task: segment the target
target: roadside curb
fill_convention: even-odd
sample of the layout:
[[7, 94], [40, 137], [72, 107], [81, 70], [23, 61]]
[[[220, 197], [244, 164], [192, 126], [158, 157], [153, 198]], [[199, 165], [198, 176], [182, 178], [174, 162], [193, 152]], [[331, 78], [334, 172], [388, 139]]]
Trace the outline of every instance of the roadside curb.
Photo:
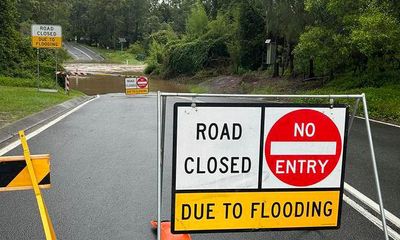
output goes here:
[[0, 129], [0, 148], [5, 146], [12, 142], [17, 140], [19, 130], [24, 130], [27, 134], [33, 131], [46, 123], [83, 103], [89, 101], [97, 96], [83, 96], [81, 97], [75, 98], [54, 106], [37, 113], [35, 113], [6, 126]]

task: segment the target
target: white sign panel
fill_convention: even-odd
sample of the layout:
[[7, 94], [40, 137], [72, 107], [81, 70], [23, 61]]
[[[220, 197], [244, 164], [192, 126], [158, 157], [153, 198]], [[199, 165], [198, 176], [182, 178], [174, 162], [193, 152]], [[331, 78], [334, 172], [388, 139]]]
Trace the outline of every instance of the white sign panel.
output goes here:
[[137, 78], [135, 77], [131, 77], [133, 78], [125, 78], [125, 87], [128, 88], [137, 88]]
[[32, 36], [45, 37], [62, 37], [62, 30], [61, 26], [57, 25], [32, 25]]
[[195, 108], [189, 107], [179, 107], [177, 119], [179, 123], [177, 130], [177, 175], [176, 187], [180, 190], [196, 189], [200, 188], [205, 189], [242, 189], [257, 188], [258, 184], [259, 155], [260, 137], [259, 137], [261, 126], [260, 118], [261, 108], [248, 108], [203, 107]]
[[298, 188], [339, 188], [341, 184], [346, 115], [346, 108], [321, 108], [265, 107], [264, 136], [264, 153], [265, 159], [262, 163], [263, 170], [262, 175], [262, 188], [293, 188], [294, 186]]
[[176, 190], [210, 189], [258, 189], [313, 188], [340, 188], [341, 184], [347, 110], [344, 106], [332, 108], [325, 106], [310, 107], [304, 106], [294, 106], [245, 105], [221, 106], [217, 104], [198, 104], [195, 108], [186, 103], [181, 106], [176, 106], [176, 137], [175, 150]]

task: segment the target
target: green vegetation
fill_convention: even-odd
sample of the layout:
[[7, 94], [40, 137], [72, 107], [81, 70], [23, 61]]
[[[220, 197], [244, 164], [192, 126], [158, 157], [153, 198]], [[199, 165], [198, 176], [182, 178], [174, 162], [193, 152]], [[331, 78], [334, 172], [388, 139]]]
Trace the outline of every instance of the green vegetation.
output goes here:
[[[286, 93], [299, 94], [359, 94], [366, 93], [369, 114], [371, 118], [400, 125], [400, 85], [390, 83], [378, 87], [358, 86], [355, 84], [349, 84], [349, 75], [339, 77], [323, 86], [321, 86], [320, 82], [304, 82], [300, 80], [271, 80], [267, 83], [264, 83], [255, 87], [246, 85], [244, 87], [246, 91], [256, 94], [282, 94]], [[335, 101], [348, 104], [352, 107], [354, 103], [354, 100], [349, 100], [344, 99]], [[362, 104], [359, 105], [358, 115], [363, 115]], [[302, 100], [308, 102], [319, 102], [322, 100]]]
[[[283, 1], [263, 1], [259, 0], [245, 1], [241, 0], [223, 1], [195, 1], [185, 6], [190, 8], [186, 12], [185, 28], [177, 28], [172, 15], [178, 6], [172, 4], [158, 4], [152, 11], [159, 17], [163, 16], [164, 22], [147, 37], [141, 41], [148, 54], [146, 73], [159, 75], [169, 78], [185, 75], [194, 76], [200, 71], [218, 69], [217, 71], [228, 72], [241, 75], [250, 71], [268, 71], [268, 77], [278, 77], [292, 79], [300, 77], [309, 78], [323, 77], [326, 81], [336, 83], [335, 79], [343, 75], [352, 75], [347, 79], [353, 88], [370, 87], [380, 87], [386, 84], [400, 84], [399, 76], [400, 70], [400, 4], [393, 1], [362, 0], [352, 1], [325, 0]], [[170, 18], [160, 13], [165, 7], [171, 11]], [[267, 62], [268, 53], [276, 57]]]
[[125, 50], [124, 51], [109, 49], [99, 48], [89, 47], [93, 50], [99, 53], [100, 53], [100, 55], [104, 57], [106, 62], [115, 63], [126, 64], [128, 60], [128, 64], [135, 65], [142, 65], [145, 63], [144, 62], [137, 60], [137, 55], [130, 52], [131, 51]]
[[[36, 87], [36, 80], [21, 78], [1, 77], [0, 75], [0, 127], [39, 111], [43, 110], [52, 106], [73, 98], [79, 96], [83, 96], [83, 94], [77, 91], [71, 90], [70, 95], [66, 95], [62, 88], [56, 93], [39, 92]], [[52, 81], [45, 80], [41, 83], [41, 87], [45, 87], [50, 88], [54, 86], [54, 80]]]
[[[30, 25], [35, 22], [50, 22], [47, 20], [38, 20], [42, 17], [41, 12], [45, 9], [45, 5], [41, 2], [8, 0], [2, 0], [0, 3], [0, 75], [5, 76], [28, 78], [33, 79], [35, 75], [37, 62], [36, 57], [36, 50], [31, 47], [30, 34]], [[62, 63], [68, 56], [64, 50], [41, 49], [39, 54], [41, 77], [50, 78], [54, 75], [56, 59], [57, 54], [58, 63]], [[47, 15], [43, 16], [50, 16], [50, 9]], [[51, 16], [56, 15], [52, 11]]]
[[[364, 85], [374, 84], [388, 73], [400, 73], [400, 1], [384, 0], [296, 0], [275, 1], [253, 0], [172, 0], [168, 1], [148, 0], [121, 0], [117, 1], [99, 0], [59, 0], [56, 5], [52, 0], [28, 0], [24, 1], [4, 0], [1, 4], [0, 46], [1, 60], [10, 59], [12, 61], [1, 61], [0, 71], [11, 69], [0, 74], [30, 78], [32, 76], [22, 76], [33, 69], [34, 52], [29, 46], [28, 36], [30, 24], [36, 22], [40, 23], [49, 22], [62, 25], [65, 39], [71, 40], [76, 38], [79, 42], [105, 49], [119, 50], [121, 46], [120, 39], [125, 39], [124, 47], [128, 50], [123, 52], [102, 50], [104, 55], [109, 61], [123, 63], [130, 59], [132, 64], [139, 64], [133, 59], [145, 60], [148, 65], [146, 72], [168, 77], [174, 77], [182, 75], [194, 75], [199, 71], [207, 69], [224, 69], [236, 74], [252, 71], [267, 70], [275, 77], [291, 77], [302, 76], [309, 78], [324, 76], [332, 80], [339, 75], [351, 72], [359, 79], [369, 79]], [[44, 62], [52, 57], [43, 56]]]
[[[400, 85], [387, 85], [379, 87], [364, 87], [348, 89], [342, 87], [334, 86], [332, 83], [327, 86], [319, 89], [309, 90], [304, 92], [310, 94], [358, 94], [365, 93], [367, 98], [367, 104], [369, 115], [371, 118], [388, 122], [394, 123], [400, 125]], [[357, 114], [363, 116], [362, 104], [361, 103]], [[354, 101], [342, 100], [343, 103], [354, 104]]]
[[191, 84], [187, 87], [189, 88], [189, 92], [196, 93], [207, 93], [208, 91], [208, 89], [206, 87], [200, 86], [196, 84], [197, 85]]
[[[37, 79], [19, 78], [8, 77], [0, 76], [0, 86], [7, 86], [20, 87], [24, 87], [37, 88]], [[44, 88], [51, 89], [55, 87], [55, 80], [53, 79], [45, 78], [41, 78], [40, 81], [40, 88]]]
[[[62, 25], [64, 39], [69, 40], [77, 38], [78, 42], [97, 47], [104, 57], [111, 62], [136, 64], [147, 63], [146, 73], [169, 79], [195, 76], [199, 73], [209, 71], [219, 74], [241, 76], [262, 73], [265, 79], [275, 79], [260, 86], [261, 91], [272, 91], [279, 87], [280, 93], [299, 90], [311, 92], [356, 92], [363, 91], [370, 93], [372, 114], [378, 118], [398, 121], [398, 99], [390, 94], [396, 94], [400, 81], [400, 1], [388, 0], [284, 0], [276, 1], [254, 0], [121, 0], [117, 1], [101, 0], [61, 0], [56, 3], [51, 0], [1, 0], [0, 5], [0, 76], [34, 79], [36, 51], [30, 47], [29, 37], [31, 23], [49, 23]], [[43, 50], [40, 55], [43, 78], [51, 78], [54, 64], [53, 50]], [[316, 79], [325, 78], [325, 87], [311, 84], [306, 88], [299, 87], [298, 79]], [[126, 38], [125, 51], [120, 52], [120, 38]], [[67, 56], [62, 50], [58, 55], [61, 62]], [[205, 90], [194, 87], [197, 92]]]

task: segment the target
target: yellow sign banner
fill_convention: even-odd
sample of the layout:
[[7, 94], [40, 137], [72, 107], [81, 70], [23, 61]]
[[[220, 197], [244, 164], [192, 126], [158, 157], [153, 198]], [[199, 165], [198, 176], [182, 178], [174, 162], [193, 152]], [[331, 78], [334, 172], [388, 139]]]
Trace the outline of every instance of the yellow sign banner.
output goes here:
[[340, 194], [340, 189], [332, 191], [321, 190], [315, 191], [291, 191], [261, 192], [209, 192], [187, 193], [175, 193], [175, 209], [173, 219], [173, 225], [172, 229], [173, 233], [212, 231], [269, 229], [288, 229], [314, 227], [329, 228], [338, 227], [339, 222]]
[[32, 46], [35, 48], [61, 48], [62, 46], [62, 37], [46, 37], [36, 36], [32, 36]]
[[148, 94], [149, 91], [148, 88], [142, 88], [144, 89], [136, 88], [137, 89], [131, 88], [127, 88], [126, 91], [126, 95], [144, 94]]

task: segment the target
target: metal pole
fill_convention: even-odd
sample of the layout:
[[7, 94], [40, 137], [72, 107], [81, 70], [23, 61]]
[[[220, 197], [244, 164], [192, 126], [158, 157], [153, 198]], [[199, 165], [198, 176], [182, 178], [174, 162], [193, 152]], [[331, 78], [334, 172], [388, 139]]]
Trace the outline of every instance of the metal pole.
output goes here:
[[[164, 153], [165, 135], [165, 127], [166, 109], [166, 103], [167, 97], [165, 96], [161, 96], [162, 106], [161, 115], [162, 113], [161, 124], [161, 188], [163, 184], [163, 169], [165, 153]], [[161, 193], [161, 199], [162, 197], [162, 191]]]
[[371, 131], [370, 126], [366, 99], [365, 95], [363, 92], [362, 96], [364, 111], [366, 127], [367, 127], [368, 138], [370, 147], [370, 151], [372, 160], [373, 167], [375, 178], [375, 182], [379, 200], [380, 210], [382, 221], [382, 226], [386, 240], [389, 240], [387, 229], [385, 214], [382, 197], [379, 180], [378, 172], [376, 162]]
[[55, 61], [56, 59], [55, 64], [56, 64], [55, 67], [55, 88], [57, 88], [57, 72], [58, 68], [57, 70], [58, 65], [57, 67], [58, 59], [58, 55], [57, 54], [58, 50], [56, 48], [55, 50], [55, 59], [56, 57]]
[[161, 102], [161, 94], [159, 90], [157, 93], [157, 164], [158, 162], [157, 169], [157, 240], [161, 240], [161, 215], [162, 197], [161, 199], [162, 191], [162, 164], [161, 157], [162, 153], [161, 144], [162, 132], [161, 127], [161, 119], [162, 115]]
[[160, 94], [164, 96], [185, 97], [236, 97], [241, 98], [239, 97], [248, 98], [328, 98], [326, 99], [334, 98], [332, 99], [341, 98], [363, 98], [362, 94], [344, 95], [279, 95], [275, 94], [271, 95], [266, 95], [248, 94], [250, 95], [242, 94], [208, 94], [186, 93], [173, 93], [163, 92]]
[[37, 90], [39, 90], [40, 84], [40, 71], [39, 60], [40, 62], [39, 55], [39, 48], [37, 48]]
[[348, 135], [350, 132], [350, 130], [353, 124], [355, 116], [357, 112], [359, 103], [360, 102], [360, 98], [357, 98], [354, 105], [352, 114], [350, 120], [348, 130]]

